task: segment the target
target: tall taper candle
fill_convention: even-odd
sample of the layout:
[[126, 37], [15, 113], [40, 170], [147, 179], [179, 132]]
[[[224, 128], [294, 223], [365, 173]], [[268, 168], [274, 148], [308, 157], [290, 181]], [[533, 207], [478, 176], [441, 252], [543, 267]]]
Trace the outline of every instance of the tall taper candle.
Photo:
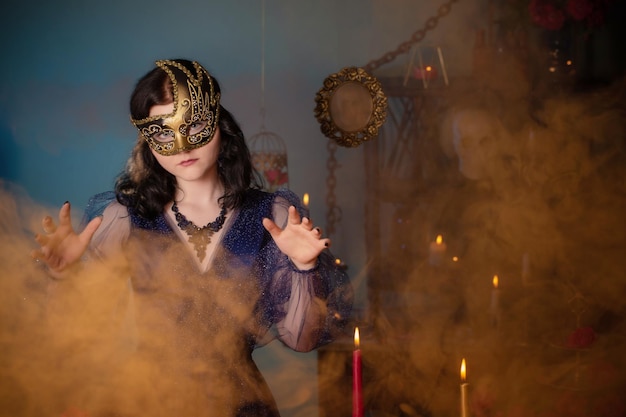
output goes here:
[[500, 319], [499, 302], [499, 280], [498, 275], [494, 275], [492, 281], [493, 289], [492, 287], [491, 298], [490, 312], [491, 316], [492, 324], [494, 327], [498, 327]]
[[461, 381], [460, 389], [461, 394], [460, 403], [461, 417], [469, 417], [468, 404], [468, 387], [469, 385], [466, 380], [466, 362], [464, 357], [461, 363], [460, 373]]
[[363, 417], [362, 383], [362, 366], [359, 331], [357, 326], [354, 333], [354, 340], [355, 348], [353, 352], [353, 390], [352, 394], [353, 406], [353, 410], [352, 417]]

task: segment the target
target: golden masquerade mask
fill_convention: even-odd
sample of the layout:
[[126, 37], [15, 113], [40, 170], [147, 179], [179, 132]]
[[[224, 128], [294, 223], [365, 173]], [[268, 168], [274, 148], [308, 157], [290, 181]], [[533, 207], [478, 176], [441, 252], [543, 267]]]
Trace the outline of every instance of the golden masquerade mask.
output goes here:
[[215, 91], [212, 78], [200, 64], [193, 62], [195, 74], [179, 62], [168, 60], [161, 60], [156, 62], [157, 66], [167, 73], [172, 83], [174, 100], [174, 108], [171, 114], [155, 115], [139, 120], [131, 119], [132, 123], [137, 127], [140, 133], [152, 149], [161, 155], [168, 156], [200, 147], [205, 145], [211, 141], [218, 126], [220, 93]]

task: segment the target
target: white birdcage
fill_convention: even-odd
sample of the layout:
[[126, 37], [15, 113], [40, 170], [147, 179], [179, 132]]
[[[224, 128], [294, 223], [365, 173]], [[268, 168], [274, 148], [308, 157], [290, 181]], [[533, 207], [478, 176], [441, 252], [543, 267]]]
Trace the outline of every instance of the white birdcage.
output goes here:
[[252, 160], [254, 167], [264, 179], [264, 188], [271, 192], [275, 191], [280, 188], [288, 188], [288, 175], [287, 152], [286, 146], [282, 138], [278, 135], [262, 128], [259, 132], [248, 139]]

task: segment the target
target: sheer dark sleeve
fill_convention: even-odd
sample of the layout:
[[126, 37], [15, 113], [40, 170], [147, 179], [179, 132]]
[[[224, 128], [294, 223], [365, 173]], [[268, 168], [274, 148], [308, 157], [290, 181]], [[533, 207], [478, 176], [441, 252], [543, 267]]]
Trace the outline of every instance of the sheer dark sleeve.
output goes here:
[[[288, 346], [297, 351], [309, 351], [331, 341], [344, 332], [344, 328], [351, 312], [353, 297], [353, 291], [347, 275], [335, 262], [335, 257], [327, 249], [321, 253], [314, 268], [306, 271], [298, 270], [285, 255], [273, 244], [269, 246], [274, 261], [269, 284], [269, 298], [272, 304], [271, 309], [277, 337]], [[285, 225], [288, 206], [295, 205], [299, 210], [301, 215], [309, 215], [301, 206], [297, 197], [292, 193], [285, 191], [276, 193], [273, 210], [274, 219], [280, 227]]]

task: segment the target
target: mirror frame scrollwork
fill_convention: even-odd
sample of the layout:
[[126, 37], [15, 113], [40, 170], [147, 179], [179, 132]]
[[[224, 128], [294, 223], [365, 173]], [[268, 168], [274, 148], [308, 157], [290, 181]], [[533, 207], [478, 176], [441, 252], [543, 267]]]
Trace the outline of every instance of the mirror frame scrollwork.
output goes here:
[[317, 93], [315, 98], [316, 104], [314, 114], [320, 125], [320, 129], [325, 136], [333, 140], [339, 145], [345, 147], [357, 147], [362, 143], [376, 137], [380, 128], [384, 124], [387, 113], [387, 99], [378, 80], [367, 73], [364, 69], [356, 67], [346, 67], [339, 72], [328, 76], [324, 81], [323, 86]]

